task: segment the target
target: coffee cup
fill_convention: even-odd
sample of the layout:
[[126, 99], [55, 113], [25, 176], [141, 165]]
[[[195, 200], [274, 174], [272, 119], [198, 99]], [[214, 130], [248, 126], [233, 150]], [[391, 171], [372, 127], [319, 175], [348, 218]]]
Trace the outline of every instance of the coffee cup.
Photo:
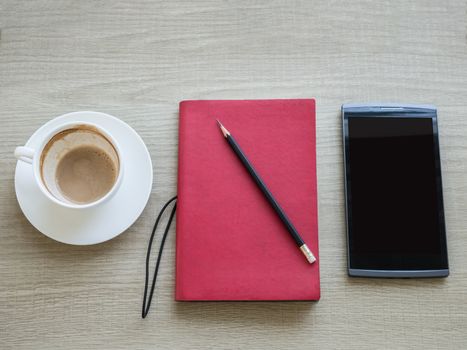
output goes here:
[[103, 128], [95, 124], [87, 122], [73, 122], [63, 124], [53, 129], [43, 137], [38, 146], [34, 148], [23, 146], [15, 148], [15, 155], [17, 159], [31, 165], [35, 181], [40, 189], [48, 199], [61, 206], [74, 209], [81, 209], [94, 207], [110, 199], [117, 191], [122, 182], [123, 172], [122, 158], [119, 147], [114, 137]]

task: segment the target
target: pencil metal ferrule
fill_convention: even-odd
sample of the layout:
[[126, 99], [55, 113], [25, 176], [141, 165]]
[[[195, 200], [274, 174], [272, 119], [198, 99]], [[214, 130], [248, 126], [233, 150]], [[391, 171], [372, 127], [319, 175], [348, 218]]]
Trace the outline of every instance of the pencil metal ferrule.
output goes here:
[[302, 244], [304, 245], [300, 246], [300, 249], [310, 264], [314, 263], [316, 260], [316, 259], [311, 251], [306, 244]]

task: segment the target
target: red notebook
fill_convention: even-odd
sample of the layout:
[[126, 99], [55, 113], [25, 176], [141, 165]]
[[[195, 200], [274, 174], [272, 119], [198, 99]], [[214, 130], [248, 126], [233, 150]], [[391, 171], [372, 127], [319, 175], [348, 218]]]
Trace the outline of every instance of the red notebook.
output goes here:
[[[311, 99], [291, 99], [287, 100], [250, 100], [186, 101], [180, 102], [178, 188], [176, 244], [176, 300], [183, 301], [233, 300], [318, 300], [320, 295], [317, 210], [316, 155], [315, 130], [315, 101]], [[314, 264], [309, 264], [280, 220], [224, 138], [216, 122], [216, 117], [230, 131], [317, 259]]]

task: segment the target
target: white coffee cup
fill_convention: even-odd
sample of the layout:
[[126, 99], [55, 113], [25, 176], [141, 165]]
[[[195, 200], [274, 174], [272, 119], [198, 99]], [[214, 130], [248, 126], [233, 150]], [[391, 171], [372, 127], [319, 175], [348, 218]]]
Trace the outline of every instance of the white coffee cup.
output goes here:
[[[31, 164], [34, 178], [37, 184], [40, 189], [48, 199], [61, 206], [74, 209], [81, 209], [94, 207], [106, 201], [116, 193], [122, 181], [124, 168], [122, 163], [122, 159], [119, 146], [115, 139], [111, 134], [101, 127], [95, 124], [87, 122], [72, 122], [70, 123], [65, 123], [53, 129], [48, 133], [43, 138], [39, 144], [35, 149], [24, 146], [17, 147], [14, 152], [17, 159], [26, 163]], [[81, 203], [74, 201], [63, 194], [60, 189], [56, 177], [56, 172], [60, 162], [67, 153], [83, 146], [90, 146], [103, 151], [116, 167], [116, 177], [111, 188], [103, 195], [97, 199], [89, 202]]]

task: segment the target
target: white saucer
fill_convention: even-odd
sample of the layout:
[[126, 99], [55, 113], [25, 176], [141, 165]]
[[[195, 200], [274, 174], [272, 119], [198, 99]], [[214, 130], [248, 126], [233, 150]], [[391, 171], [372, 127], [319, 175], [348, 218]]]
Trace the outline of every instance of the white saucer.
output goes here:
[[51, 120], [35, 132], [25, 145], [34, 148], [50, 128], [53, 128], [64, 122], [85, 121], [94, 123], [108, 130], [119, 142], [121, 149], [122, 162], [124, 166], [124, 175], [122, 184], [114, 196], [97, 207], [79, 210], [64, 208], [50, 201], [41, 191], [35, 181], [31, 165], [20, 161], [16, 162], [15, 185], [16, 195], [20, 206], [25, 216], [35, 228], [48, 237], [63, 243], [78, 245], [87, 245], [100, 243], [112, 239], [124, 231], [133, 224], [140, 215], [147, 203], [152, 189], [153, 175], [152, 162], [148, 151], [141, 137], [128, 125], [119, 119], [103, 113], [83, 111], [70, 113]]

